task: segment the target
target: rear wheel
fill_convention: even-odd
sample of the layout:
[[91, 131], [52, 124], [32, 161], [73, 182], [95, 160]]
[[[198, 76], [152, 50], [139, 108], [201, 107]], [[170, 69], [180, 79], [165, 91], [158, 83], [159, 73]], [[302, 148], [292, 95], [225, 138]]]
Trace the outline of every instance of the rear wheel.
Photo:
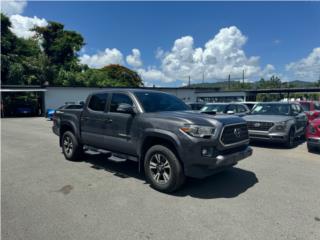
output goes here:
[[182, 166], [174, 152], [167, 147], [162, 145], [155, 145], [150, 148], [145, 155], [144, 168], [147, 180], [153, 188], [160, 191], [169, 193], [174, 191], [181, 187], [185, 181], [185, 177]]
[[62, 139], [62, 150], [64, 155], [66, 159], [74, 161], [78, 161], [82, 155], [83, 153], [83, 146], [80, 144], [79, 143], [77, 139], [72, 132], [68, 131], [67, 131], [63, 134]]

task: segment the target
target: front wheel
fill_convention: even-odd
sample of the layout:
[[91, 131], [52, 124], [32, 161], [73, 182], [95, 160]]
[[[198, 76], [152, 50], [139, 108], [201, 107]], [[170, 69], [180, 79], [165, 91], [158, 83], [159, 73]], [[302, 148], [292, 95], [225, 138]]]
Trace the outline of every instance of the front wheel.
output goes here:
[[291, 128], [289, 132], [287, 142], [286, 144], [287, 148], [293, 148], [294, 144], [295, 134], [294, 129]]
[[63, 134], [62, 139], [62, 150], [64, 155], [66, 159], [74, 161], [78, 161], [79, 160], [83, 153], [83, 148], [81, 144], [80, 145], [77, 139], [72, 132], [68, 131], [67, 131]]
[[185, 177], [182, 166], [174, 152], [167, 147], [162, 145], [155, 145], [150, 148], [147, 152], [145, 156], [144, 167], [146, 177], [151, 186], [157, 190], [164, 192], [170, 193], [175, 191], [182, 186], [185, 181]]

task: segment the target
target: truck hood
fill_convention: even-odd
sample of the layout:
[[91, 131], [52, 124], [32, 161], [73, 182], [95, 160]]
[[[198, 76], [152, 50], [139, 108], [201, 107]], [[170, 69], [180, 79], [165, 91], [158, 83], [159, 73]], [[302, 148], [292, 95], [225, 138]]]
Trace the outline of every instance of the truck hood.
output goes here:
[[189, 124], [204, 125], [217, 125], [217, 123], [221, 123], [219, 124], [224, 125], [239, 123], [245, 123], [245, 121], [241, 118], [237, 116], [223, 115], [210, 115], [201, 113], [197, 111], [167, 111], [167, 112], [145, 113], [145, 117], [148, 117], [158, 119], [164, 119], [168, 120], [177, 121], [181, 123]]
[[288, 116], [274, 115], [248, 115], [243, 117], [243, 119], [247, 121], [251, 121], [268, 122], [278, 122], [290, 120], [293, 117]]

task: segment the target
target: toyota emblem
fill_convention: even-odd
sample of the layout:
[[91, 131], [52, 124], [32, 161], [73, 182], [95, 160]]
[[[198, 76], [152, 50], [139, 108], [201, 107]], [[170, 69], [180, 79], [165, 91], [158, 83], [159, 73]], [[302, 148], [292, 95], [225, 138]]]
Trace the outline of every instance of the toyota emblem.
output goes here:
[[262, 125], [258, 122], [256, 122], [255, 124], [254, 122], [254, 127], [260, 127]]
[[234, 135], [239, 138], [240, 138], [241, 134], [241, 129], [239, 128], [235, 128], [234, 131]]

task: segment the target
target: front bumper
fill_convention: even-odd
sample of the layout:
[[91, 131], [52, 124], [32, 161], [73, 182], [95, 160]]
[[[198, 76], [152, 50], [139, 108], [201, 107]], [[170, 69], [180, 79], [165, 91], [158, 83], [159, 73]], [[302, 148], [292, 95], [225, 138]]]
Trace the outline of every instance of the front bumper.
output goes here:
[[309, 137], [308, 136], [307, 141], [308, 146], [313, 147], [320, 148], [320, 137]]
[[249, 130], [249, 138], [252, 140], [266, 141], [273, 142], [283, 142], [281, 143], [287, 142], [288, 138], [288, 133], [286, 132], [273, 132], [261, 131]]
[[219, 152], [215, 156], [211, 157], [197, 157], [197, 162], [193, 161], [193, 163], [189, 165], [185, 166], [185, 172], [186, 176], [197, 178], [203, 178], [214, 174], [225, 169], [226, 168], [235, 165], [239, 161], [251, 156], [253, 151], [251, 147], [246, 145], [239, 148], [231, 149], [225, 151]]

